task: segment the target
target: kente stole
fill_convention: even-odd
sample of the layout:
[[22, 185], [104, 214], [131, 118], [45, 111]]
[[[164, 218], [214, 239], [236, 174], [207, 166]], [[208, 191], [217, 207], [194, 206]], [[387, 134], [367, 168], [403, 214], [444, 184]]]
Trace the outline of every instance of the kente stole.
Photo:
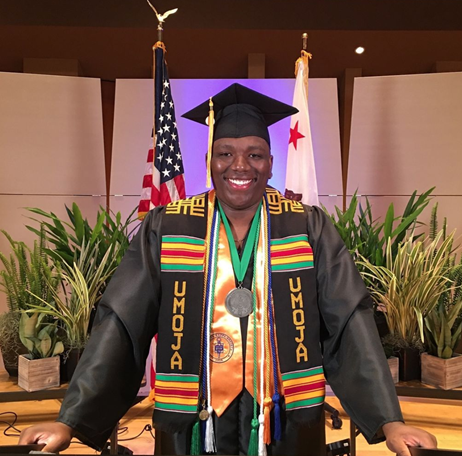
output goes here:
[[[161, 276], [162, 294], [159, 318], [154, 420], [156, 427], [172, 432], [184, 429], [194, 423], [200, 410], [202, 359], [202, 337], [204, 329], [204, 282], [208, 272], [207, 255], [210, 220], [213, 211], [214, 191], [167, 205], [163, 215], [161, 233]], [[280, 377], [279, 392], [283, 395], [288, 419], [301, 423], [318, 420], [321, 413], [325, 388], [319, 339], [319, 314], [317, 306], [316, 281], [312, 250], [308, 240], [307, 225], [307, 206], [284, 198], [277, 190], [267, 188], [271, 228], [271, 274], [278, 368]], [[245, 386], [252, 395], [253, 369], [252, 314], [249, 318], [247, 338], [245, 379], [243, 378], [241, 333], [239, 319], [228, 314], [224, 306], [224, 297], [236, 285], [226, 235], [221, 225], [218, 252], [214, 317], [210, 340], [212, 387], [211, 402], [216, 413], [220, 415]], [[263, 278], [256, 275], [257, 289], [262, 286]], [[261, 331], [261, 314], [257, 321], [257, 334]], [[262, 358], [259, 346], [256, 359]]]

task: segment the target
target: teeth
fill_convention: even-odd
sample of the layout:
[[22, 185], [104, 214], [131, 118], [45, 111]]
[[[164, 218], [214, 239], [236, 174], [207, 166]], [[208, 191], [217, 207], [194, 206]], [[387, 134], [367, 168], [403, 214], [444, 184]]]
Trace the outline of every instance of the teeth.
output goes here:
[[229, 181], [235, 185], [239, 185], [241, 186], [249, 184], [252, 180], [251, 179], [245, 180], [229, 179]]

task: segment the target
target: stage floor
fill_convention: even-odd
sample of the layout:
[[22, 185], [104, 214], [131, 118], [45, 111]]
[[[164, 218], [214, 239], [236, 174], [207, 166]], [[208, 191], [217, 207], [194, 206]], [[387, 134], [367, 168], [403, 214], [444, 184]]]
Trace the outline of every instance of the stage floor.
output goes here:
[[[448, 448], [462, 450], [462, 406], [455, 401], [409, 399], [401, 399], [401, 404], [405, 418], [408, 424], [423, 428], [436, 435], [441, 448]], [[152, 406], [146, 398], [145, 400], [133, 407], [120, 422], [121, 431], [119, 435], [119, 443], [132, 449], [135, 454], [152, 454], [154, 441], [148, 431], [143, 432], [141, 436], [133, 440], [124, 441], [123, 439], [134, 437], [140, 433], [146, 425], [151, 423]], [[41, 401], [0, 403], [0, 412], [13, 412], [17, 414], [18, 420], [15, 426], [20, 430], [28, 426], [45, 421], [52, 421], [56, 418], [60, 405], [60, 400], [53, 399]], [[343, 426], [341, 430], [331, 429], [331, 420], [326, 420], [326, 439], [328, 443], [344, 439], [349, 437], [349, 420], [341, 408], [338, 400], [334, 397], [328, 397], [329, 404], [341, 411]], [[357, 456], [389, 456], [393, 454], [387, 449], [385, 443], [369, 446], [361, 435], [357, 439]], [[5, 436], [4, 432], [7, 426], [4, 422], [12, 422], [13, 414], [1, 414], [0, 419], [0, 444], [7, 445], [16, 444], [18, 436]], [[81, 454], [95, 454], [95, 451], [88, 447], [78, 443], [73, 443], [69, 449], [62, 453]], [[7, 433], [15, 433], [11, 428]]]

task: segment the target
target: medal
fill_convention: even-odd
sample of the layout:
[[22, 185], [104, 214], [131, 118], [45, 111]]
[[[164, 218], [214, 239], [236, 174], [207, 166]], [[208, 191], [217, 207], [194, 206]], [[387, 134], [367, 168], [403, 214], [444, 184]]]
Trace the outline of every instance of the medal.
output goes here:
[[223, 222], [228, 239], [233, 269], [239, 286], [229, 292], [225, 299], [225, 306], [228, 312], [233, 316], [239, 318], [248, 317], [253, 311], [253, 293], [249, 290], [241, 286], [248, 268], [252, 254], [254, 248], [258, 242], [258, 232], [260, 224], [260, 212], [261, 202], [258, 207], [252, 221], [250, 229], [244, 249], [242, 259], [240, 258], [233, 240], [233, 235], [227, 218], [219, 201], [218, 206], [221, 218]]
[[204, 407], [199, 413], [199, 419], [202, 421], [206, 421], [209, 417], [209, 413]]
[[225, 305], [228, 312], [232, 315], [238, 318], [246, 317], [252, 313], [253, 307], [253, 295], [251, 291], [245, 288], [235, 288], [228, 293], [225, 299]]

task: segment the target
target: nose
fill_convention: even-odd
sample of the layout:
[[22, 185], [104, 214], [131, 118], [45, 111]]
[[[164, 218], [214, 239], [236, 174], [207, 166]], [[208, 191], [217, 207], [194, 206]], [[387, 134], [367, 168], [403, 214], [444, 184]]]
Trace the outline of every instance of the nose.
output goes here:
[[238, 171], [244, 171], [250, 169], [250, 166], [246, 156], [241, 154], [237, 154], [234, 158], [232, 165], [232, 169]]

